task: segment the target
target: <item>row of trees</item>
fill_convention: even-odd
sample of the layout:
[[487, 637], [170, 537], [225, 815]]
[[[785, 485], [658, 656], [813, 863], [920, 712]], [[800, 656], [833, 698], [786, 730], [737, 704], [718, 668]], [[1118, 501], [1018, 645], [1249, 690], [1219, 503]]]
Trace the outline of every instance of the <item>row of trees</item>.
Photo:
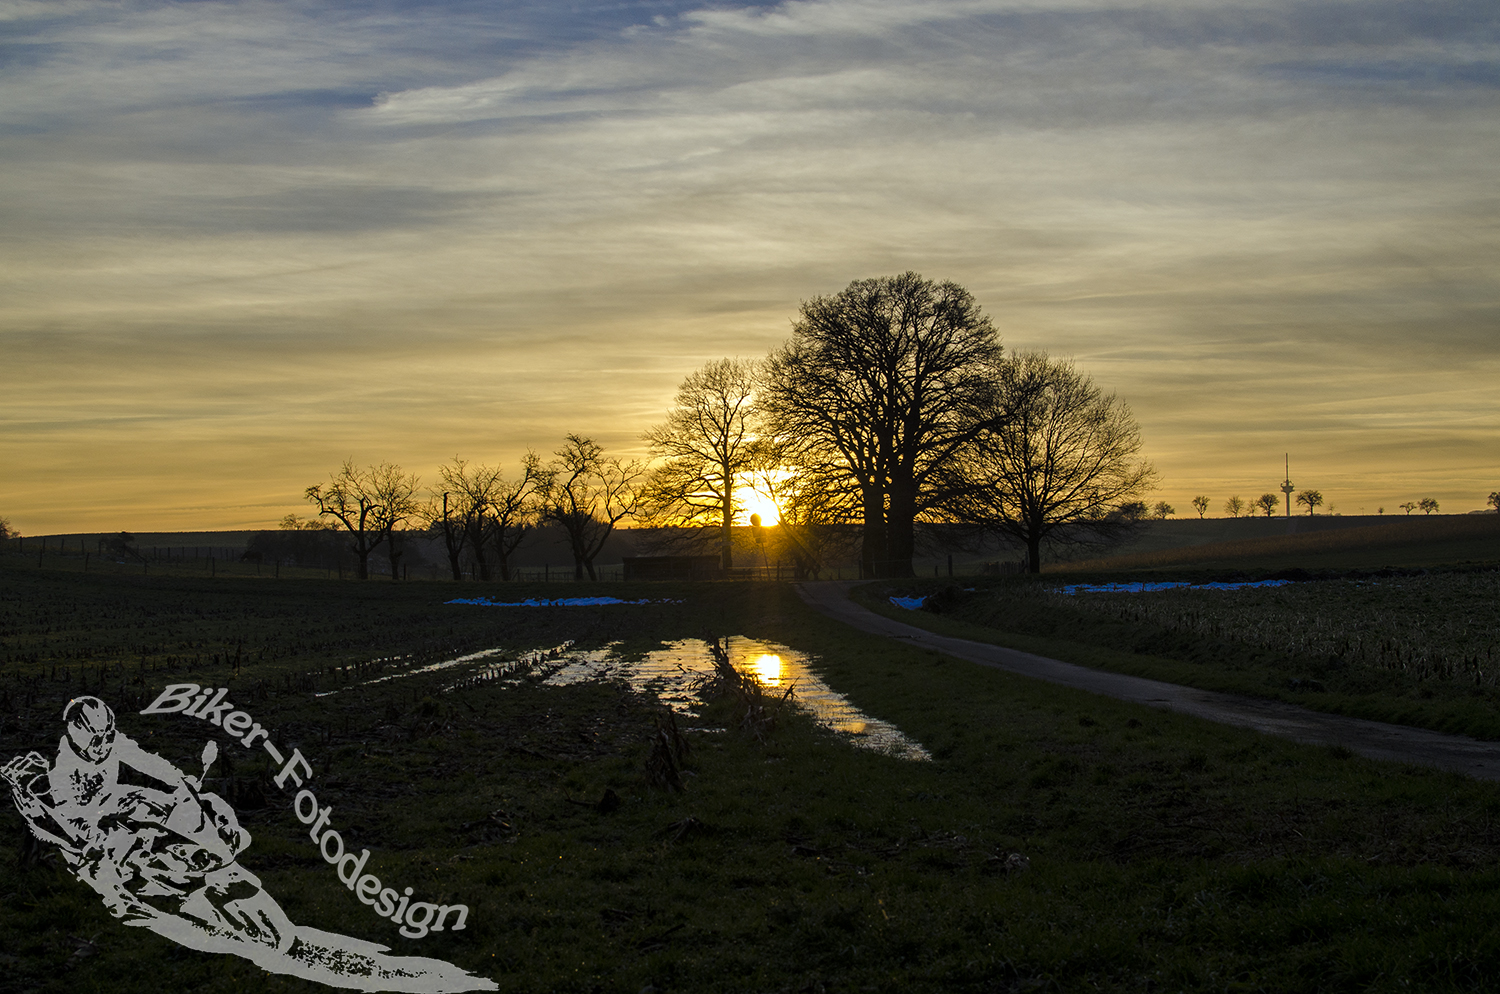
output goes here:
[[[1225, 513], [1234, 519], [1244, 515], [1252, 516], [1258, 511], [1268, 518], [1273, 516], [1282, 505], [1282, 498], [1274, 493], [1264, 493], [1248, 503], [1237, 495], [1228, 498], [1223, 506]], [[1294, 499], [1298, 505], [1307, 507], [1309, 514], [1313, 514], [1316, 508], [1323, 505], [1325, 499], [1319, 490], [1307, 489], [1298, 493]], [[1194, 498], [1193, 505], [1199, 512], [1201, 518], [1209, 503], [1209, 498], [1201, 496]]]
[[803, 573], [820, 570], [831, 542], [854, 529], [863, 575], [911, 575], [919, 522], [1014, 539], [1026, 547], [1029, 569], [1039, 571], [1043, 546], [1060, 543], [1102, 543], [1118, 537], [1149, 513], [1140, 498], [1155, 484], [1155, 471], [1139, 457], [1141, 434], [1127, 407], [1065, 361], [1034, 351], [1004, 357], [994, 325], [964, 288], [910, 274], [854, 282], [838, 294], [803, 302], [789, 341], [762, 360], [724, 359], [707, 364], [684, 380], [664, 421], [646, 432], [655, 467], [608, 457], [592, 439], [572, 434], [548, 463], [529, 453], [517, 478], [458, 458], [440, 470], [441, 490], [422, 503], [416, 478], [387, 464], [360, 471], [350, 461], [327, 483], [308, 488], [306, 498], [349, 532], [362, 577], [371, 551], [384, 543], [395, 575], [401, 525], [419, 519], [441, 534], [456, 578], [466, 549], [483, 576], [509, 577], [508, 559], [530, 528], [552, 522], [566, 532], [581, 579], [615, 527], [625, 518], [693, 540], [712, 535], [723, 567], [733, 566], [732, 527], [751, 491], [775, 504], [785, 551]]
[[644, 465], [609, 457], [593, 439], [572, 433], [546, 464], [533, 452], [524, 457], [519, 476], [507, 477], [499, 467], [474, 464], [457, 456], [439, 469], [440, 488], [422, 499], [419, 477], [389, 463], [361, 469], [350, 459], [324, 483], [306, 488], [305, 497], [330, 524], [287, 517], [281, 525], [289, 529], [339, 528], [346, 532], [359, 579], [368, 579], [370, 556], [383, 546], [394, 578], [399, 577], [405, 541], [412, 530], [426, 529], [441, 539], [454, 579], [461, 579], [466, 558], [474, 563], [479, 579], [511, 579], [511, 558], [527, 534], [541, 524], [556, 523], [567, 534], [579, 578], [596, 578], [593, 563], [616, 525], [639, 508]]

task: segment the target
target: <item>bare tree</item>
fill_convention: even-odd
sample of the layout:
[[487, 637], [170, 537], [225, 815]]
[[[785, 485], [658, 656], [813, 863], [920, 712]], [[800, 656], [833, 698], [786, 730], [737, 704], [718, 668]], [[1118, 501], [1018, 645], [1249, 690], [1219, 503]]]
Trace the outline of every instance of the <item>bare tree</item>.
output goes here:
[[378, 503], [377, 524], [383, 534], [392, 581], [401, 579], [400, 560], [404, 554], [405, 525], [420, 514], [421, 503], [417, 496], [419, 476], [405, 472], [393, 464], [383, 463], [371, 469], [370, 476]]
[[1169, 503], [1165, 501], [1159, 501], [1152, 506], [1153, 517], [1158, 520], [1165, 520], [1175, 513], [1175, 508]]
[[729, 357], [709, 363], [682, 382], [667, 419], [644, 434], [654, 454], [667, 460], [650, 474], [643, 487], [643, 513], [648, 523], [658, 527], [711, 527], [718, 530], [721, 566], [733, 567], [732, 524], [739, 505], [736, 492], [764, 454], [754, 401], [757, 388], [757, 364]]
[[819, 465], [834, 467], [860, 489], [862, 526], [861, 569], [867, 575], [911, 575], [917, 518], [943, 505], [961, 480], [951, 472], [955, 461], [986, 429], [995, 409], [992, 399], [1001, 350], [994, 328], [967, 291], [952, 282], [937, 283], [910, 272], [899, 276], [856, 281], [836, 295], [803, 302], [789, 342], [769, 356], [764, 404], [773, 430], [779, 437], [800, 439]]
[[1225, 501], [1224, 510], [1233, 518], [1237, 519], [1241, 514], [1246, 512], [1247, 506], [1243, 500], [1237, 495], [1235, 495]]
[[604, 456], [602, 448], [590, 438], [570, 433], [563, 447], [555, 451], [556, 458], [548, 464], [542, 519], [559, 524], [567, 534], [575, 563], [575, 579], [597, 579], [593, 563], [618, 522], [635, 513], [640, 504], [639, 487], [645, 471], [638, 461], [624, 462], [617, 458]]
[[1117, 538], [1132, 525], [1139, 513], [1140, 498], [1151, 490], [1157, 477], [1150, 463], [1136, 458], [1142, 446], [1140, 430], [1128, 407], [1113, 394], [1106, 394], [1067, 360], [1053, 360], [1040, 351], [1015, 355], [1002, 366], [998, 387], [1006, 417], [996, 418], [965, 472], [983, 485], [964, 498], [964, 516], [1020, 540], [1026, 546], [1029, 572], [1040, 573], [1042, 544], [1101, 543]]
[[1264, 493], [1254, 501], [1252, 506], [1261, 510], [1267, 518], [1272, 517], [1280, 504], [1280, 500], [1275, 493]]
[[1497, 513], [1500, 513], [1500, 491], [1490, 493], [1487, 499], [1488, 506], [1494, 508]]
[[281, 518], [278, 524], [278, 530], [285, 531], [320, 531], [337, 530], [338, 526], [330, 522], [323, 521], [316, 518], [304, 519], [294, 513], [290, 513]]
[[0, 541], [22, 537], [21, 533], [13, 527], [8, 519], [0, 518]]
[[442, 537], [452, 579], [459, 582], [463, 579], [462, 558], [469, 536], [468, 519], [472, 513], [472, 506], [467, 496], [465, 483], [469, 474], [466, 461], [455, 455], [451, 464], [439, 466], [440, 483], [444, 489], [427, 504], [425, 511], [429, 529]]
[[1307, 506], [1310, 516], [1314, 514], [1315, 508], [1324, 503], [1324, 498], [1320, 491], [1313, 489], [1309, 489], [1299, 492], [1296, 496], [1296, 503], [1300, 506]]
[[1206, 496], [1200, 495], [1192, 499], [1191, 503], [1200, 516], [1200, 520], [1202, 520], [1210, 504], [1210, 498]]
[[1409, 501], [1398, 505], [1408, 516], [1419, 507], [1418, 502], [1413, 501]]
[[379, 519], [379, 504], [369, 470], [357, 469], [350, 458], [332, 475], [328, 483], [311, 486], [305, 491], [304, 498], [316, 506], [319, 514], [335, 518], [349, 533], [351, 550], [356, 555], [356, 578], [364, 580], [369, 578], [368, 557], [384, 538]]
[[1418, 507], [1424, 512], [1424, 516], [1439, 511], [1439, 502], [1434, 498], [1428, 497], [1421, 499], [1418, 503]]
[[463, 578], [463, 554], [466, 549], [472, 554], [478, 580], [492, 580], [489, 553], [494, 552], [502, 580], [510, 580], [510, 557], [536, 523], [541, 510], [540, 492], [546, 478], [538, 455], [529, 451], [523, 459], [521, 477], [509, 481], [498, 467], [472, 465], [458, 457], [438, 470], [444, 490], [429, 503], [426, 514], [434, 529], [442, 535], [454, 580]]
[[543, 507], [543, 495], [547, 488], [549, 475], [537, 454], [528, 451], [522, 461], [522, 472], [520, 478], [508, 479], [502, 477], [497, 480], [488, 505], [490, 528], [489, 539], [494, 549], [502, 581], [511, 580], [510, 559], [525, 538], [539, 522]]

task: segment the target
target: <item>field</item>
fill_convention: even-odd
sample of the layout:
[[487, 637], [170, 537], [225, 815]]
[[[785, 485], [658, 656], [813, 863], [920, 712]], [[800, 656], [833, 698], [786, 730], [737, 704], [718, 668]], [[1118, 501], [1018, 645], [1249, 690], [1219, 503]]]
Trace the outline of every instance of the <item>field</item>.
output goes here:
[[[939, 583], [878, 585], [863, 596], [871, 609], [942, 633], [997, 643], [1076, 663], [1200, 688], [1284, 700], [1318, 710], [1500, 740], [1500, 659], [1495, 632], [1500, 629], [1500, 570], [1452, 570], [1335, 576], [1276, 587], [1223, 590], [1185, 588], [1147, 593], [1109, 592], [1061, 593], [1058, 585], [1079, 579], [1071, 574], [1040, 580], [965, 580], [966, 588]], [[891, 607], [884, 595], [934, 594], [926, 611], [910, 612]], [[1215, 574], [1180, 575], [1189, 580], [1213, 582]], [[1103, 579], [1128, 582], [1130, 575], [1112, 574]]]
[[1322, 517], [1188, 521], [1173, 521], [1149, 525], [1144, 535], [1119, 555], [1050, 565], [1049, 572], [1153, 571], [1193, 569], [1197, 570], [1366, 569], [1464, 564], [1500, 563], [1500, 514], [1353, 519], [1362, 523], [1348, 528], [1349, 519]]
[[[296, 920], [390, 945], [399, 953], [440, 957], [494, 979], [503, 991], [1373, 991], [1481, 989], [1500, 967], [1500, 785], [1373, 762], [1035, 683], [840, 628], [811, 613], [785, 584], [599, 585], [589, 591], [658, 603], [576, 608], [490, 608], [443, 604], [456, 593], [559, 596], [579, 588], [89, 573], [0, 558], [0, 756], [55, 751], [63, 703], [84, 689], [114, 703], [123, 729], [184, 769], [195, 766], [209, 726], [178, 716], [137, 714], [167, 682], [228, 686], [235, 701], [312, 761], [318, 794], [351, 844], [369, 848], [381, 874], [472, 911], [467, 930], [406, 940], [356, 902], [317, 853], [264, 760], [227, 740], [213, 786], [232, 799], [255, 841], [242, 859]], [[730, 732], [688, 732], [678, 791], [650, 773], [661, 705], [610, 682], [551, 687], [525, 677], [444, 693], [444, 672], [360, 684], [487, 648], [514, 659], [563, 643], [641, 654], [670, 640], [723, 635], [763, 638], [812, 654], [825, 681], [927, 746], [934, 759], [918, 763], [874, 754], [783, 710], [763, 739], [738, 731], [740, 703], [719, 699], [700, 723]], [[22, 821], [10, 808], [0, 819], [0, 991], [324, 990], [263, 972], [241, 959], [190, 952], [113, 920], [95, 894], [23, 841]]]

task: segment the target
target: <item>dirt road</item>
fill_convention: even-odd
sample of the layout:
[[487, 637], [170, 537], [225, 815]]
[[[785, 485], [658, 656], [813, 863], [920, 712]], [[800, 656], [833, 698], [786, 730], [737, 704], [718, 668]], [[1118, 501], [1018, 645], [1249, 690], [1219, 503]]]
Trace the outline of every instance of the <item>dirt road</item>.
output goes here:
[[1168, 709], [1225, 724], [1248, 728], [1309, 744], [1340, 745], [1367, 758], [1413, 763], [1464, 773], [1480, 779], [1500, 780], [1500, 743], [1318, 712], [1281, 702], [1191, 688], [1144, 678], [1097, 670], [1003, 647], [940, 635], [878, 615], [851, 601], [847, 594], [854, 581], [826, 581], [799, 584], [798, 589], [804, 600], [823, 613], [863, 631], [898, 639], [972, 662], [1122, 700]]

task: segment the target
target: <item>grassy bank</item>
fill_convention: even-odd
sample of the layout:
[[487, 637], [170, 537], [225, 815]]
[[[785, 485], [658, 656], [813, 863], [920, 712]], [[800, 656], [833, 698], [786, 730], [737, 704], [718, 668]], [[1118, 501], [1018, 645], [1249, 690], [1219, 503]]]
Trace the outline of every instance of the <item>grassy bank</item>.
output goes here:
[[[372, 916], [333, 878], [260, 761], [226, 741], [226, 782], [255, 841], [243, 859], [296, 920], [459, 963], [514, 991], [1408, 990], [1474, 990], [1500, 968], [1498, 787], [1424, 770], [1397, 768], [1031, 682], [833, 626], [780, 584], [602, 587], [598, 592], [683, 599], [681, 604], [536, 610], [445, 606], [455, 586], [89, 576], [31, 568], [0, 573], [0, 755], [54, 750], [63, 701], [84, 687], [112, 701], [149, 699], [162, 684], [184, 680], [227, 686], [255, 717], [312, 758], [318, 794], [351, 844], [369, 848], [381, 876], [472, 909], [468, 929], [409, 941]], [[658, 704], [617, 685], [488, 684], [445, 695], [441, 673], [355, 686], [393, 655], [401, 668], [490, 647], [517, 653], [566, 641], [644, 651], [663, 640], [740, 633], [814, 653], [829, 684], [927, 745], [935, 760], [916, 764], [863, 751], [789, 714], [763, 744], [735, 734], [692, 733], [682, 792], [650, 786], [645, 770]], [[12, 811], [0, 820], [0, 991], [315, 990], [233, 959], [193, 953], [113, 921], [95, 896], [54, 863], [18, 860], [22, 823]], [[124, 728], [185, 769], [194, 766], [207, 726], [179, 716], [141, 716], [118, 704]], [[733, 724], [729, 701], [703, 723]], [[608, 788], [622, 801], [616, 810], [596, 804]]]

